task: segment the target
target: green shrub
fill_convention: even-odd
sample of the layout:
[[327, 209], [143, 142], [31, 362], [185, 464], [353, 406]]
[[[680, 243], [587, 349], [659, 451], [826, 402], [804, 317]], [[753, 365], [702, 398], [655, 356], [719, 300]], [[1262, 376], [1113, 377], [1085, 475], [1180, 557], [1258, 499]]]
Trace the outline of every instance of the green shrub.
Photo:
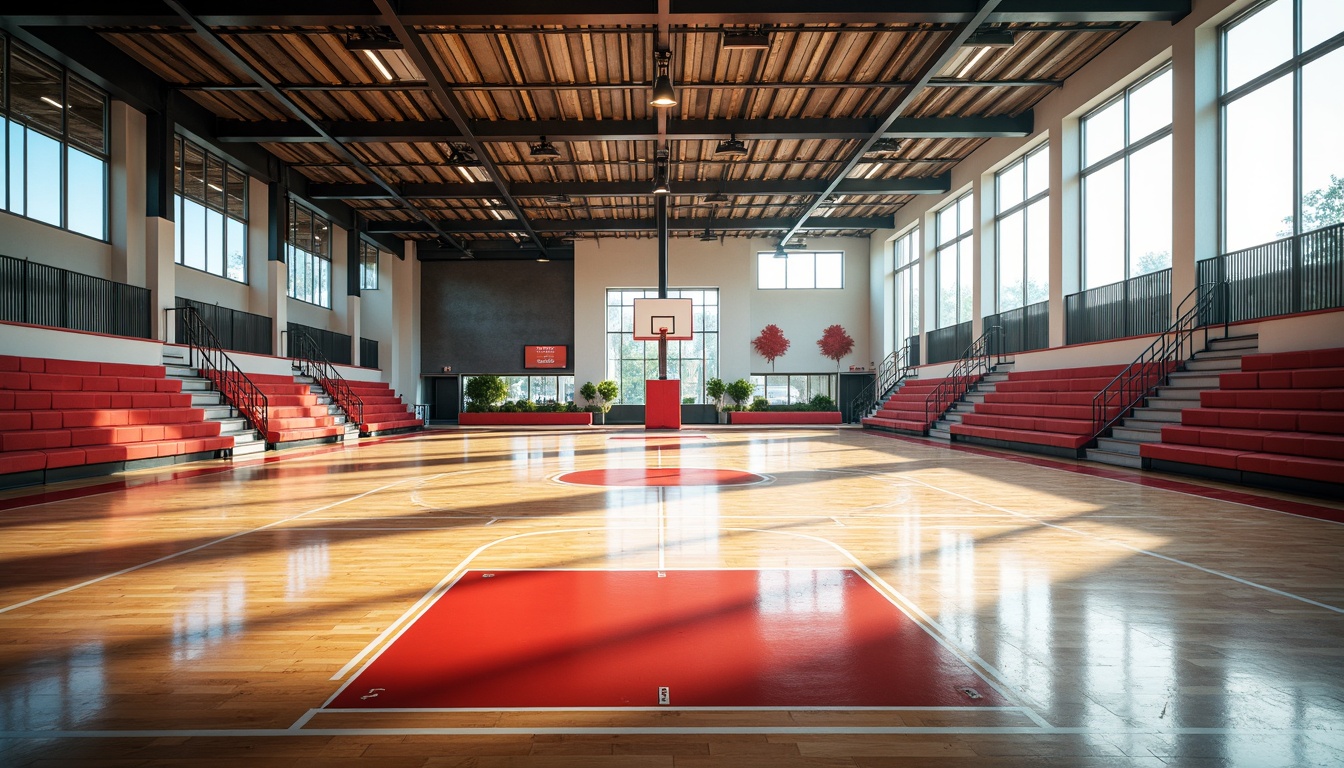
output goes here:
[[619, 397], [619, 386], [614, 380], [605, 380], [597, 384], [596, 390], [601, 400], [601, 404], [604, 412], [609, 411], [611, 407]]
[[722, 399], [726, 390], [726, 385], [722, 380], [716, 377], [710, 379], [706, 382], [705, 389], [707, 397], [715, 404], [718, 409], [723, 410], [723, 404]]
[[750, 381], [744, 378], [740, 378], [727, 385], [725, 391], [728, 397], [731, 398], [738, 407], [742, 407], [750, 401], [754, 392], [754, 387]]
[[695, 397], [691, 396], [687, 396], [682, 399], [682, 404], [695, 404]]
[[467, 381], [465, 392], [467, 399], [467, 411], [472, 412], [486, 412], [496, 410], [496, 406], [506, 398], [508, 393], [507, 386], [501, 377], [494, 375], [481, 375], [472, 377]]
[[771, 406], [767, 398], [763, 397], [755, 397], [752, 402], [750, 408], [751, 411], [761, 412], [770, 410]]
[[816, 394], [808, 403], [808, 410], [815, 411], [834, 411], [838, 410], [837, 406], [833, 399], [826, 395], [822, 394]]

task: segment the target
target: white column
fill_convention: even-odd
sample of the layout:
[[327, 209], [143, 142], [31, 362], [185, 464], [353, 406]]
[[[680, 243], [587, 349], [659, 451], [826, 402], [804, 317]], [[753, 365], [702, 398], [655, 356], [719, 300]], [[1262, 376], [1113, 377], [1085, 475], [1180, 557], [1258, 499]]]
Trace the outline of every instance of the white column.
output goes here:
[[1177, 320], [1179, 304], [1197, 284], [1196, 261], [1216, 255], [1218, 246], [1218, 189], [1217, 27], [1211, 23], [1189, 34], [1173, 35], [1172, 60], [1173, 83], [1172, 294], [1172, 320]]
[[176, 322], [166, 310], [175, 306], [176, 289], [175, 284], [175, 244], [176, 230], [174, 222], [158, 217], [145, 217], [144, 239], [146, 250], [146, 286], [151, 290], [151, 305], [153, 309], [152, 328], [154, 338], [161, 339], [168, 343], [174, 343]]
[[1049, 309], [1049, 342], [1051, 348], [1065, 345], [1066, 336], [1064, 296], [1080, 291], [1080, 217], [1079, 142], [1078, 121], [1074, 118], [1065, 118], [1049, 126], [1051, 144], [1049, 161], [1050, 183], [1049, 211], [1050, 215]]
[[346, 296], [347, 323], [347, 332], [351, 338], [351, 360], [353, 365], [358, 366], [362, 365], [360, 340], [361, 336], [361, 296]]
[[972, 276], [972, 340], [977, 339], [984, 333], [984, 315], [995, 313], [997, 288], [996, 283], [994, 211], [993, 176], [993, 172], [977, 175], [973, 183], [973, 210], [975, 218], [972, 234], [973, 245], [972, 256], [973, 263]]
[[285, 344], [286, 336], [283, 334], [287, 327], [287, 291], [288, 269], [285, 262], [270, 260], [267, 263], [267, 313], [273, 320], [272, 332], [274, 354], [278, 356], [286, 356], [287, 352]]
[[424, 402], [420, 389], [420, 343], [419, 330], [420, 308], [420, 272], [415, 240], [405, 242], [405, 260], [394, 260], [392, 272], [393, 310], [393, 335], [389, 369], [393, 387], [409, 403]]
[[143, 224], [146, 198], [146, 121], [144, 115], [120, 101], [112, 100], [110, 107], [110, 195], [108, 203], [108, 234], [112, 247], [111, 280], [138, 286], [147, 285], [147, 263], [146, 228]]

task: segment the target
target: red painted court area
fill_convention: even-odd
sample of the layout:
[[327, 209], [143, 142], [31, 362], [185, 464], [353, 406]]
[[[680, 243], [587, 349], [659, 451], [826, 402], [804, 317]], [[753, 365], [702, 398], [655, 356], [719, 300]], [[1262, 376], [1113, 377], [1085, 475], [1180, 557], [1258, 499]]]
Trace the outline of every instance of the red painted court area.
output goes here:
[[[1003, 706], [1006, 702], [960, 659], [850, 569], [781, 570], [653, 571], [469, 571], [352, 681], [329, 706], [333, 708], [407, 708], [658, 707], [659, 687], [667, 687], [671, 707], [878, 707]], [[983, 698], [971, 699], [960, 688], [974, 688]]]
[[745, 485], [763, 482], [766, 478], [758, 474], [736, 470], [676, 467], [660, 468], [621, 468], [574, 471], [558, 476], [556, 480], [569, 484], [594, 486], [655, 487], [720, 486]]

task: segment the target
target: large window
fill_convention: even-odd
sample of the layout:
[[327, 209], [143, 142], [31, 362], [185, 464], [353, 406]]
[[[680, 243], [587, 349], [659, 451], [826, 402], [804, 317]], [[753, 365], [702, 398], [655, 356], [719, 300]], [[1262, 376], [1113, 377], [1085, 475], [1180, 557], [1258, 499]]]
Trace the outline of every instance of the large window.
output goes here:
[[286, 257], [288, 264], [288, 295], [293, 298], [323, 307], [330, 308], [331, 226], [330, 221], [291, 200], [289, 204], [289, 237], [286, 250]]
[[1171, 267], [1172, 231], [1172, 76], [1169, 64], [1147, 76], [1082, 119], [1083, 236], [1083, 277], [1085, 289], [1108, 284]]
[[[645, 380], [658, 378], [658, 342], [634, 341], [633, 301], [638, 298], [658, 298], [657, 290], [607, 289], [607, 378], [616, 381], [620, 388], [619, 402], [626, 404], [644, 404]], [[718, 289], [669, 290], [667, 298], [691, 298], [693, 303], [693, 341], [669, 341], [667, 353], [667, 376], [681, 381], [682, 399], [691, 398], [698, 403], [708, 402], [704, 392], [704, 381], [718, 376]]]
[[1048, 300], [1049, 244], [1049, 145], [1042, 145], [996, 174], [996, 229], [998, 301], [998, 311], [1003, 312]]
[[753, 397], [765, 397], [773, 405], [789, 405], [808, 402], [814, 397], [821, 395], [834, 399], [834, 386], [835, 374], [765, 374], [751, 376], [750, 380], [754, 388]]
[[920, 334], [920, 258], [918, 229], [913, 229], [893, 242], [894, 294], [894, 347], [897, 351], [904, 346], [909, 338]]
[[777, 252], [762, 252], [758, 254], [758, 289], [843, 289], [843, 252], [815, 252], [781, 251]]
[[174, 185], [177, 220], [176, 263], [240, 282], [247, 282], [246, 253], [247, 227], [247, 175], [218, 156], [181, 137], [176, 137], [174, 156]]
[[1221, 34], [1223, 63], [1221, 85], [1224, 161], [1224, 251], [1231, 252], [1344, 221], [1344, 142], [1340, 142], [1340, 126], [1344, 124], [1344, 108], [1337, 91], [1344, 79], [1344, 4], [1328, 0], [1277, 0], [1256, 6], [1224, 27]]
[[107, 239], [108, 179], [107, 94], [59, 65], [0, 35], [0, 133], [0, 162], [8, 167], [0, 181], [0, 209], [102, 240]]
[[936, 213], [936, 236], [937, 248], [935, 264], [938, 299], [937, 328], [943, 328], [972, 320], [972, 306], [973, 250], [972, 233], [974, 220], [972, 194], [968, 192]]
[[360, 290], [377, 290], [379, 286], [379, 248], [365, 241], [360, 241], [360, 261], [359, 265], [360, 285]]
[[[509, 401], [529, 400], [535, 403], [550, 401], [565, 403], [574, 401], [574, 375], [500, 375], [509, 391], [505, 399]], [[473, 377], [468, 376], [463, 379], [463, 409], [466, 405], [465, 396], [467, 385]]]

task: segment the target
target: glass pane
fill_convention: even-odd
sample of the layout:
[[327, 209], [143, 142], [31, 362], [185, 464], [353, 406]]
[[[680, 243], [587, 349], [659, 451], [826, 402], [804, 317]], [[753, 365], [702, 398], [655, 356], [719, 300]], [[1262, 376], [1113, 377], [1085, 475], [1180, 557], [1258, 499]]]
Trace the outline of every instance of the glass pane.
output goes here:
[[61, 164], [62, 148], [60, 142], [29, 128], [26, 132], [27, 153], [26, 182], [26, 216], [57, 226], [61, 225]]
[[246, 283], [246, 227], [244, 223], [230, 217], [227, 221], [227, 278]]
[[1225, 194], [1226, 250], [1233, 251], [1273, 241], [1292, 234], [1293, 196], [1293, 95], [1292, 78], [1289, 74], [1227, 105], [1225, 112]]
[[813, 253], [790, 253], [787, 262], [787, 284], [790, 289], [810, 289], [815, 287], [815, 262]]
[[1084, 178], [1084, 288], [1091, 288], [1124, 280], [1125, 258], [1124, 225], [1124, 162], [1116, 162]]
[[1082, 127], [1084, 146], [1084, 166], [1088, 167], [1125, 147], [1124, 128], [1124, 109], [1123, 98], [1116, 101], [1087, 117], [1083, 120]]
[[102, 91], [78, 76], [71, 75], [68, 84], [67, 100], [69, 104], [68, 117], [68, 135], [70, 139], [99, 154], [107, 153], [105, 133], [106, 96]]
[[836, 252], [830, 253], [820, 253], [816, 255], [816, 288], [831, 288], [838, 289], [843, 287], [843, 254]]
[[183, 193], [194, 200], [205, 200], [205, 156], [203, 151], [195, 145], [189, 142], [184, 142], [183, 161]]
[[958, 203], [958, 218], [959, 234], [969, 233], [973, 226], [974, 219], [972, 206], [973, 204], [972, 195], [968, 194], [960, 199]]
[[1018, 204], [1024, 199], [1024, 187], [1025, 161], [1018, 160], [997, 175], [998, 198], [997, 205], [997, 212], [1001, 212]]
[[315, 252], [312, 235], [312, 215], [305, 209], [296, 206], [292, 220], [292, 234], [291, 243], [300, 249], [311, 253]]
[[224, 264], [224, 215], [214, 210], [206, 210], [206, 270], [212, 274], [223, 276], [225, 273]]
[[1344, 31], [1344, 4], [1336, 0], [1302, 0], [1302, 50], [1306, 51], [1318, 44]]
[[1129, 215], [1130, 268], [1128, 276], [1132, 277], [1168, 268], [1171, 264], [1172, 222], [1172, 138], [1168, 136], [1132, 155], [1130, 162]]
[[956, 257], [957, 251], [956, 246], [940, 250], [937, 254], [938, 310], [938, 329], [956, 324], [957, 308], [957, 289], [956, 285], [957, 271]]
[[17, 46], [12, 47], [9, 73], [9, 107], [11, 116], [58, 136], [63, 133], [62, 77], [60, 69], [39, 56]]
[[973, 248], [972, 239], [967, 238], [960, 241], [959, 246], [958, 264], [959, 268], [959, 282], [958, 289], [959, 297], [957, 323], [964, 322], [972, 319], [973, 305], [973, 260], [972, 256]]
[[758, 289], [784, 289], [786, 285], [786, 259], [776, 259], [772, 253], [758, 253]]
[[1023, 301], [1024, 235], [1025, 211], [1019, 211], [1000, 220], [998, 228], [998, 275], [999, 279], [998, 310], [1002, 312], [1020, 307]]
[[107, 162], [71, 146], [68, 150], [68, 228], [73, 231], [100, 239], [105, 238], [105, 227], [107, 179]]
[[1049, 199], [1043, 199], [1029, 206], [1027, 210], [1026, 305], [1048, 300], [1049, 294]]
[[[8, 122], [2, 117], [0, 117], [0, 163], [3, 163], [7, 157]], [[0, 176], [0, 209], [4, 209], [8, 208], [8, 200], [7, 191], [8, 187], [3, 176]], [[3, 39], [0, 39], [0, 82], [2, 82], [3, 74]]]
[[1337, 90], [1344, 81], [1344, 49], [1340, 49], [1303, 67], [1302, 84], [1302, 222], [1301, 231], [1306, 232], [1344, 221], [1344, 144], [1340, 140], [1340, 129], [1344, 124], [1344, 103], [1339, 99]]
[[955, 239], [957, 235], [956, 208], [956, 204], [953, 203], [938, 212], [937, 217], [937, 244], [940, 246]]
[[174, 192], [180, 195], [183, 191], [182, 176], [183, 152], [183, 139], [179, 136], [175, 136], [173, 141], [174, 151]]
[[1048, 144], [1030, 155], [1027, 159], [1027, 196], [1032, 197], [1049, 189], [1049, 153]]
[[1228, 29], [1224, 38], [1225, 76], [1224, 92], [1235, 88], [1291, 58], [1293, 54], [1293, 0], [1276, 0]]
[[7, 131], [8, 143], [11, 153], [9, 160], [9, 188], [12, 192], [8, 207], [12, 212], [23, 215], [26, 210], [24, 199], [24, 173], [23, 150], [26, 131], [19, 123], [9, 122]]
[[327, 220], [314, 214], [313, 218], [314, 226], [313, 232], [314, 252], [319, 255], [324, 256], [330, 256], [331, 250], [331, 239], [329, 235], [330, 224]]
[[1130, 93], [1129, 118], [1129, 140], [1131, 144], [1171, 124], [1172, 120], [1172, 71], [1167, 70], [1142, 85]]
[[235, 168], [228, 168], [228, 182], [225, 186], [227, 193], [229, 215], [242, 221], [247, 221], [247, 176]]
[[205, 269], [206, 263], [206, 253], [205, 210], [198, 202], [184, 199], [181, 225], [183, 229], [182, 237], [183, 247], [183, 264], [196, 269]]

